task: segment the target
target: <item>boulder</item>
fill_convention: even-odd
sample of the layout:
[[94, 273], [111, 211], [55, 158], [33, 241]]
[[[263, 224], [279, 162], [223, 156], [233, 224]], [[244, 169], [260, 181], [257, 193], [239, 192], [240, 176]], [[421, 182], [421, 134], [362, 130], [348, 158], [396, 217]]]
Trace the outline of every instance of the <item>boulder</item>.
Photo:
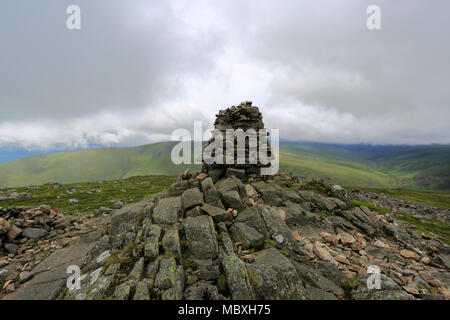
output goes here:
[[232, 215], [223, 209], [218, 207], [213, 206], [209, 204], [205, 204], [200, 208], [215, 220], [214, 221], [218, 222], [222, 222], [227, 221], [232, 219]]
[[203, 195], [198, 188], [192, 188], [183, 192], [182, 196], [181, 197], [181, 206], [184, 212], [185, 211], [189, 209], [198, 205], [202, 205], [203, 203]]
[[45, 229], [37, 228], [27, 228], [23, 230], [22, 235], [30, 239], [39, 239], [43, 237], [48, 233]]
[[265, 300], [297, 300], [304, 299], [305, 295], [303, 283], [296, 270], [288, 258], [287, 258], [275, 248], [271, 248], [260, 251], [255, 257], [255, 261], [247, 266], [251, 275], [250, 280], [258, 299]]
[[181, 197], [173, 197], [171, 198], [166, 198], [159, 200], [159, 201], [153, 212], [152, 218], [154, 223], [161, 225], [166, 225], [175, 224], [178, 220], [178, 216], [181, 206]]
[[221, 200], [221, 197], [219, 192], [214, 187], [209, 189], [205, 192], [205, 202], [211, 205], [224, 209], [224, 206]]
[[264, 236], [255, 229], [251, 227], [244, 223], [236, 222], [231, 228], [232, 235], [234, 240], [242, 243], [242, 248], [247, 249], [256, 247], [260, 247], [264, 241]]
[[155, 259], [159, 254], [159, 241], [161, 232], [161, 228], [157, 225], [152, 224], [152, 225], [147, 226], [146, 230], [145, 231], [145, 244], [144, 251], [145, 257], [149, 258], [151, 260]]
[[216, 259], [218, 252], [218, 245], [216, 239], [216, 233], [213, 221], [211, 217], [205, 215], [203, 216], [188, 218], [184, 221], [184, 229], [190, 252], [193, 257], [197, 259]]
[[184, 284], [184, 279], [183, 270], [182, 266], [177, 266], [175, 259], [171, 257], [171, 258], [162, 259], [160, 263], [160, 267], [155, 280], [154, 287], [158, 289], [161, 293], [161, 300], [181, 300], [183, 292]]
[[237, 256], [233, 255], [225, 255], [221, 260], [224, 271], [227, 278], [227, 283], [233, 300], [254, 300], [255, 296], [249, 279], [245, 265]]
[[222, 194], [222, 198], [224, 203], [227, 208], [232, 208], [237, 209], [242, 207], [243, 205], [240, 197], [238, 192], [234, 190], [232, 190]]
[[171, 255], [175, 258], [178, 263], [181, 263], [182, 258], [181, 254], [180, 241], [179, 236], [178, 229], [165, 229], [164, 231], [164, 235], [162, 241], [162, 246], [166, 254], [170, 254]]
[[243, 222], [256, 230], [266, 238], [270, 237], [269, 236], [264, 220], [263, 220], [259, 211], [256, 207], [250, 207], [239, 213], [239, 214], [236, 219], [236, 222]]
[[143, 210], [145, 203], [141, 202], [130, 204], [122, 208], [114, 213], [111, 219], [111, 230], [110, 235], [117, 235], [124, 232], [131, 231], [135, 231], [139, 222], [139, 218]]

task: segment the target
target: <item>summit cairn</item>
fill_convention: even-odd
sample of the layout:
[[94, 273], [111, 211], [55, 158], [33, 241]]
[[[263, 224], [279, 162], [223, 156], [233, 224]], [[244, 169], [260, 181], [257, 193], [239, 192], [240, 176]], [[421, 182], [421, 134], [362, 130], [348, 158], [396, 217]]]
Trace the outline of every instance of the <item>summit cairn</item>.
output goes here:
[[[222, 163], [208, 163], [203, 160], [203, 164], [202, 171], [207, 174], [216, 182], [225, 176], [226, 177], [233, 175], [247, 181], [248, 178], [261, 178], [261, 168], [271, 167], [269, 161], [272, 160], [271, 149], [267, 141], [267, 132], [264, 126], [262, 114], [257, 106], [252, 106], [252, 101], [245, 101], [237, 106], [232, 106], [224, 110], [220, 110], [216, 117], [214, 128], [213, 136], [204, 147], [211, 148], [216, 139], [223, 138], [223, 143], [218, 142], [218, 147], [214, 149], [211, 155], [215, 156], [217, 152], [223, 153], [223, 159]], [[268, 161], [260, 158], [262, 152]], [[243, 138], [240, 143], [239, 137]]]

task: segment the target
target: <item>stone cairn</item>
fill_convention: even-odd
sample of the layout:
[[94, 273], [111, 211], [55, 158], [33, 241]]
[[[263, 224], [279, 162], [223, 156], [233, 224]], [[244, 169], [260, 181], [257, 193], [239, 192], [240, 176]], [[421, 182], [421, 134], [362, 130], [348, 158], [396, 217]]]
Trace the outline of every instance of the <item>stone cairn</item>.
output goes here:
[[[264, 129], [263, 117], [257, 106], [252, 106], [252, 101], [246, 101], [237, 106], [233, 106], [224, 110], [220, 110], [216, 117], [214, 128], [222, 133], [224, 141], [223, 149], [224, 159], [223, 164], [214, 163], [210, 164], [203, 162], [202, 171], [207, 174], [216, 182], [222, 178], [234, 175], [242, 180], [246, 180], [249, 178], [262, 178], [261, 173], [261, 168], [269, 167], [271, 163], [267, 164], [262, 164], [258, 157], [256, 164], [250, 163], [249, 158], [257, 156], [254, 154], [250, 154], [249, 147], [249, 138], [246, 138], [245, 145], [245, 164], [237, 164], [238, 148], [237, 138], [234, 137], [233, 147], [234, 149], [234, 160], [233, 164], [226, 164], [226, 130], [231, 129], [236, 130], [241, 128], [245, 132], [250, 129], [255, 129], [257, 136], [257, 144], [259, 147], [259, 131]], [[267, 156], [271, 161], [271, 150], [269, 145], [267, 145]], [[205, 148], [214, 142], [214, 135], [205, 146]]]

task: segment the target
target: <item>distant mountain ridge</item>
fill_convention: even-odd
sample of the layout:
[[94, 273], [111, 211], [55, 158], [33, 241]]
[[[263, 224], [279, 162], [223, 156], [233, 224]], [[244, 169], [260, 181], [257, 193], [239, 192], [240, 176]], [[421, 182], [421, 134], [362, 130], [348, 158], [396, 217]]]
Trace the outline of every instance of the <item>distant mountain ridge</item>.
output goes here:
[[[320, 177], [328, 182], [349, 186], [392, 188], [429, 189], [450, 190], [450, 145], [414, 146], [377, 146], [322, 144], [318, 143], [280, 142], [280, 160], [282, 169], [295, 173], [303, 179]], [[174, 165], [170, 158], [171, 151], [176, 142], [163, 142], [146, 145], [126, 148], [100, 148], [62, 152], [32, 156], [0, 164], [0, 187], [14, 187], [51, 182], [70, 183], [118, 179], [141, 175], [176, 175], [187, 168], [198, 168], [198, 165]]]

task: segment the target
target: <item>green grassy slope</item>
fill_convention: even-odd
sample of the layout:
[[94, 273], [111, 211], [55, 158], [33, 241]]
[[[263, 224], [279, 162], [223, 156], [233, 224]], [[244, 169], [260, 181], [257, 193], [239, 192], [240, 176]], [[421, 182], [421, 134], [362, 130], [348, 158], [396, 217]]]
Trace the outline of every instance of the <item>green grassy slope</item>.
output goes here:
[[[438, 189], [450, 190], [450, 146], [404, 147], [388, 147], [346, 146], [310, 143], [281, 142], [280, 147], [281, 169], [295, 173], [305, 180], [320, 176], [328, 182], [348, 186], [379, 188]], [[165, 142], [129, 148], [106, 148], [64, 152], [30, 157], [0, 164], [0, 186], [20, 186], [50, 182], [71, 183], [120, 179], [141, 175], [177, 175], [188, 167], [199, 168], [199, 166], [174, 165], [170, 158], [171, 151], [176, 142]]]
[[5, 163], [0, 165], [0, 186], [23, 186], [35, 184], [43, 184], [49, 182], [70, 183], [120, 179], [141, 175], [176, 175], [190, 166], [185, 165], [175, 166], [170, 159], [170, 152], [176, 142], [165, 142], [130, 148], [105, 148], [63, 152], [29, 157]]

